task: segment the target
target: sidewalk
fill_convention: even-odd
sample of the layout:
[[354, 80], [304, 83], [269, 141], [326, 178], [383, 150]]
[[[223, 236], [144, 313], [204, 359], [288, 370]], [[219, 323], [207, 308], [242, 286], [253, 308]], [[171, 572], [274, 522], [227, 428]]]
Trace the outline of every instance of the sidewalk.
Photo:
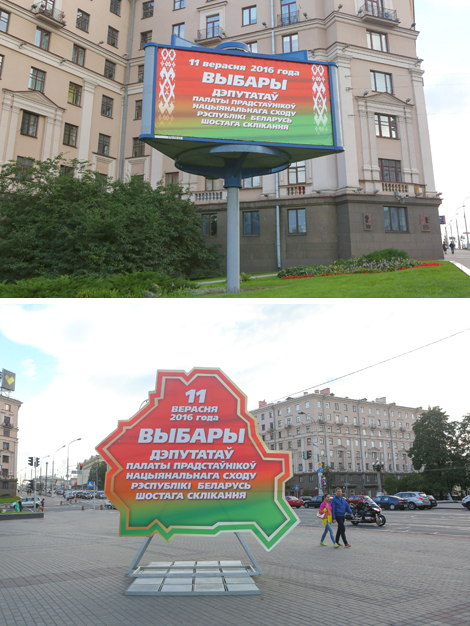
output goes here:
[[444, 256], [444, 260], [449, 261], [453, 263], [463, 271], [470, 276], [470, 250], [464, 249], [455, 249], [454, 254], [452, 254], [449, 248]]

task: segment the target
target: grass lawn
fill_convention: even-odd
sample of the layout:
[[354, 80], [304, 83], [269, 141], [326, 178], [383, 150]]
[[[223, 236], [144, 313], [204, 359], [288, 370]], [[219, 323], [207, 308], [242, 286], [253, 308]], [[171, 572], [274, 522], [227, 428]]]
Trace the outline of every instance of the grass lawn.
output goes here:
[[[263, 278], [250, 280], [241, 284], [242, 293], [234, 294], [213, 294], [201, 296], [207, 298], [213, 297], [232, 298], [466, 298], [470, 297], [470, 277], [450, 263], [444, 262], [438, 267], [425, 267], [380, 274], [358, 274], [286, 280], [276, 278]], [[225, 284], [220, 283], [212, 286], [225, 288]]]

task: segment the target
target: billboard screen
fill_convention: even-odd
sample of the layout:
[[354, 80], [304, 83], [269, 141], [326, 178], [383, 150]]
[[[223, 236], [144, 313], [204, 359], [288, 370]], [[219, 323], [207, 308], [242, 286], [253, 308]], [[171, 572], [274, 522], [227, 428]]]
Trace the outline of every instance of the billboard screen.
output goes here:
[[10, 391], [15, 391], [16, 374], [5, 369], [3, 369], [2, 372], [1, 384], [1, 388]]
[[246, 397], [220, 369], [197, 368], [188, 373], [181, 371], [158, 371], [156, 391], [150, 394], [149, 403], [129, 420], [119, 422], [117, 428], [97, 448], [110, 467], [106, 475], [105, 493], [121, 513], [120, 534], [124, 536], [151, 536], [157, 533], [168, 541], [176, 535], [214, 536], [221, 532], [251, 531], [265, 549], [269, 550], [289, 532], [299, 521], [284, 498], [284, 484], [291, 476], [291, 457], [289, 452], [269, 451], [258, 432], [256, 421], [246, 408]]
[[198, 47], [190, 49], [147, 44], [146, 51], [143, 118], [141, 138], [168, 141], [248, 142], [260, 145], [305, 148], [316, 148], [324, 154], [330, 151], [340, 151], [335, 124], [332, 72], [332, 64], [280, 58], [276, 56], [252, 55], [205, 50]]

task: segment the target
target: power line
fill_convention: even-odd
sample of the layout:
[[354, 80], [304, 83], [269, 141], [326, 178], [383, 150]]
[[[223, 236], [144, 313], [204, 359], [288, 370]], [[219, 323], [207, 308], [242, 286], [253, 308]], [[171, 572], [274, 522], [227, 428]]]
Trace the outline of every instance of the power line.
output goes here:
[[380, 362], [373, 364], [352, 372], [318, 384], [282, 397], [272, 401], [275, 402], [310, 390], [333, 382], [353, 375], [358, 373], [378, 366], [391, 361], [433, 345], [464, 333], [470, 331], [470, 327], [461, 331], [427, 344], [392, 357]]

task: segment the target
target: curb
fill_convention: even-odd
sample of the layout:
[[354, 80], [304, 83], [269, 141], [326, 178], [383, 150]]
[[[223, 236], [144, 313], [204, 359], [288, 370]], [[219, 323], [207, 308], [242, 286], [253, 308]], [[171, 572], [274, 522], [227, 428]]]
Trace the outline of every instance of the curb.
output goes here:
[[450, 261], [449, 259], [449, 262], [453, 264], [460, 270], [469, 276], [470, 276], [470, 269], [459, 263], [455, 261]]

